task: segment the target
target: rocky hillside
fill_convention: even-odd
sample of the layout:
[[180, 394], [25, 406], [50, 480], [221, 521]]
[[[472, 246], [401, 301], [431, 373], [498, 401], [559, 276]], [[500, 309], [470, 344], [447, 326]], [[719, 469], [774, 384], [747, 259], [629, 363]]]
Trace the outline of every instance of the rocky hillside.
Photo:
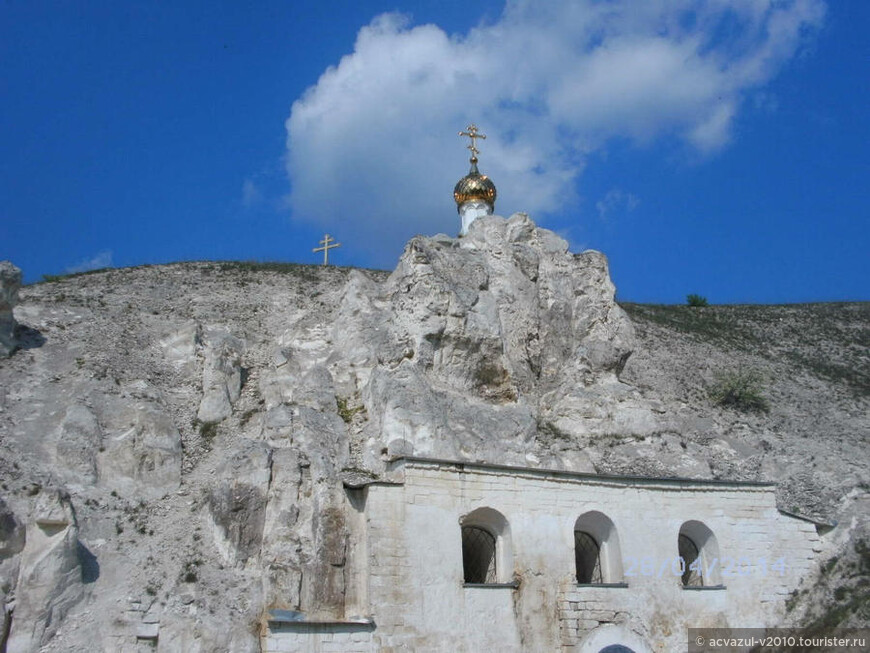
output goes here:
[[615, 304], [606, 259], [598, 252], [569, 253], [564, 241], [521, 215], [476, 220], [467, 238], [414, 238], [393, 273], [285, 264], [191, 263], [101, 271], [22, 287], [11, 319], [15, 283], [6, 267], [0, 314], [4, 347], [18, 349], [0, 362], [0, 594], [5, 606], [2, 636], [10, 651], [113, 651], [157, 641], [167, 651], [255, 651], [264, 609], [277, 606], [323, 617], [343, 617], [346, 540], [342, 482], [380, 474], [390, 456], [405, 454], [612, 473], [777, 481], [780, 508], [837, 525], [817, 575], [795, 596], [790, 617], [801, 623], [870, 623], [866, 598], [870, 469], [870, 303], [698, 308]]

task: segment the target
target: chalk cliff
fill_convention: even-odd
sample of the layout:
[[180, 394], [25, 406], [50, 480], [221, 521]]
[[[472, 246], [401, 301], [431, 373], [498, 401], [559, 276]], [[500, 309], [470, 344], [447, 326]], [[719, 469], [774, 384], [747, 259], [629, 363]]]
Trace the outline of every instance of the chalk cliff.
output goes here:
[[[348, 548], [343, 482], [379, 477], [391, 456], [408, 455], [596, 472], [777, 481], [780, 507], [841, 524], [827, 556], [843, 550], [860, 562], [867, 535], [870, 413], [867, 304], [778, 307], [662, 307], [616, 304], [606, 258], [594, 250], [573, 254], [564, 240], [519, 215], [479, 218], [464, 238], [412, 238], [393, 272], [273, 264], [195, 263], [101, 271], [21, 288], [7, 265], [0, 300], [0, 381], [0, 598], [4, 602], [2, 637], [9, 651], [116, 651], [155, 641], [161, 651], [256, 651], [258, 627], [267, 607], [301, 611], [312, 617], [345, 618]], [[742, 412], [717, 405], [706, 392], [721, 375], [759, 371], [770, 411]], [[808, 586], [794, 612], [807, 621], [825, 618], [813, 606], [832, 597], [842, 584]], [[842, 622], [867, 624], [853, 605]]]

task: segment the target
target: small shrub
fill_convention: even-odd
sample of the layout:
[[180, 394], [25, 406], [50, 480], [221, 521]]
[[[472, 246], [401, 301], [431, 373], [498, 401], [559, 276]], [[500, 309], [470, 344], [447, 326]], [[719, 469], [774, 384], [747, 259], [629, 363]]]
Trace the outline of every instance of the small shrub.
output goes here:
[[717, 405], [745, 412], [767, 412], [769, 408], [768, 400], [762, 394], [763, 386], [761, 376], [755, 372], [741, 372], [737, 371], [718, 375], [716, 381], [709, 390], [710, 397]]
[[356, 414], [366, 410], [363, 405], [352, 407], [349, 404], [349, 399], [344, 397], [337, 396], [336, 399], [338, 413], [345, 423], [350, 424]]
[[475, 380], [478, 386], [491, 386], [498, 385], [506, 381], [508, 376], [507, 372], [501, 365], [484, 362], [475, 370]]
[[704, 297], [697, 294], [687, 294], [687, 302], [688, 306], [693, 307], [704, 307], [708, 306], [708, 300]]
[[182, 582], [187, 583], [193, 583], [197, 582], [198, 578], [197, 568], [202, 562], [198, 559], [193, 559], [186, 562], [182, 570]]
[[558, 427], [554, 422], [542, 420], [539, 418], [537, 422], [537, 427], [539, 432], [545, 434], [554, 439], [561, 440], [571, 440], [571, 435]]
[[201, 422], [199, 425], [199, 433], [201, 437], [205, 440], [212, 440], [217, 434], [218, 422]]
[[806, 592], [806, 590], [800, 591], [795, 588], [786, 600], [786, 612], [790, 612], [794, 610], [801, 598], [802, 594]]

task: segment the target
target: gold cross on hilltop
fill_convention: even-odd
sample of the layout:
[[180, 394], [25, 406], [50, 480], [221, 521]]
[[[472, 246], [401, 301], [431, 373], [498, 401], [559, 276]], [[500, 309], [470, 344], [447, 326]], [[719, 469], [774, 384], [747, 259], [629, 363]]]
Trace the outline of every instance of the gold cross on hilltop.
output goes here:
[[486, 139], [486, 135], [478, 133], [478, 129], [476, 125], [472, 124], [468, 126], [467, 131], [460, 131], [458, 135], [469, 137], [471, 140], [471, 145], [466, 147], [472, 152], [472, 160], [476, 160], [476, 155], [480, 152], [476, 147], [475, 140], [479, 138], [482, 139]]
[[323, 239], [319, 241], [320, 247], [311, 249], [315, 253], [323, 251], [324, 256], [323, 265], [328, 265], [328, 253], [330, 249], [340, 247], [342, 243], [333, 243], [334, 239], [329, 234], [325, 234]]

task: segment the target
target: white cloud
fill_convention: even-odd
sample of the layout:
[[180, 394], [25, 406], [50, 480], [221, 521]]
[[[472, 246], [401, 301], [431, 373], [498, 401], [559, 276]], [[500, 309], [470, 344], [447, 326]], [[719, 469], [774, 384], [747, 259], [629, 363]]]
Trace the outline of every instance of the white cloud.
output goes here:
[[394, 247], [416, 232], [457, 231], [451, 189], [467, 167], [467, 154], [456, 133], [473, 121], [489, 136], [481, 145], [480, 166], [498, 185], [497, 214], [526, 210], [537, 217], [575, 204], [574, 180], [581, 174], [587, 154], [617, 136], [648, 144], [661, 137], [678, 138], [705, 153], [726, 146], [743, 99], [759, 91], [798, 50], [807, 31], [819, 25], [826, 10], [822, 0], [624, 0], [553, 3], [511, 0], [497, 22], [476, 27], [465, 34], [450, 36], [435, 25], [412, 26], [405, 16], [385, 13], [360, 30], [354, 49], [294, 103], [287, 124], [287, 167], [291, 182], [290, 206], [295, 217], [325, 224], [358, 247]]
[[609, 190], [603, 198], [596, 203], [596, 208], [601, 219], [606, 220], [610, 218], [614, 213], [621, 212], [631, 212], [639, 205], [640, 201], [634, 194], [626, 192], [618, 188], [614, 188]]
[[75, 265], [66, 268], [65, 272], [70, 274], [111, 267], [112, 263], [112, 250], [105, 250], [98, 253], [90, 259], [84, 259]]
[[714, 107], [707, 117], [690, 128], [688, 135], [690, 142], [703, 152], [711, 151], [719, 148], [730, 140], [730, 126], [736, 111], [736, 106], [730, 102], [726, 102]]

